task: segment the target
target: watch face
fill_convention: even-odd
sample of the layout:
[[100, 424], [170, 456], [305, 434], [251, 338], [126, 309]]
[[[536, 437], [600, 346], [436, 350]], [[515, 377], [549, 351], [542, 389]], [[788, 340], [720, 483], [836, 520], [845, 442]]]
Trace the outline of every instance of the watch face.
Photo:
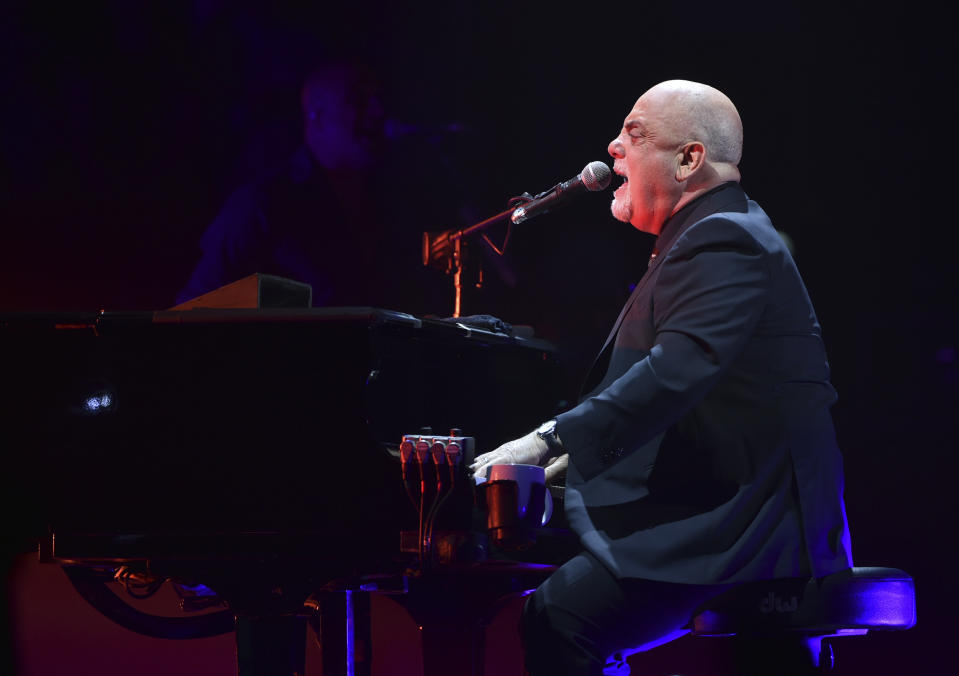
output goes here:
[[553, 432], [555, 428], [556, 422], [554, 419], [543, 424], [537, 429], [537, 433], [542, 436]]

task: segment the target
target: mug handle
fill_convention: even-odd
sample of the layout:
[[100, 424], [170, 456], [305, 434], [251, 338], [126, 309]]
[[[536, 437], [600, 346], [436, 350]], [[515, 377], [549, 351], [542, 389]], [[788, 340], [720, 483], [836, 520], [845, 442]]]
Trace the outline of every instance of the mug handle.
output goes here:
[[552, 515], [553, 509], [553, 500], [548, 488], [546, 486], [545, 497], [545, 506], [544, 513], [541, 524], [543, 527], [547, 524]]

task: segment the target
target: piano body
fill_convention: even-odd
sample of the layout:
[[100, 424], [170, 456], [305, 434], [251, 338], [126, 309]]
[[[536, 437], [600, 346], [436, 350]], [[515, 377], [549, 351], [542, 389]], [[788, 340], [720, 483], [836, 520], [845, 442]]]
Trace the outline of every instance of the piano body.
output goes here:
[[[400, 531], [416, 528], [416, 512], [404, 490], [396, 448], [403, 436], [429, 425], [438, 435], [456, 427], [475, 439], [478, 451], [490, 449], [557, 413], [561, 379], [557, 356], [547, 343], [376, 308], [236, 308], [132, 312], [0, 314], [0, 353], [3, 359], [5, 496], [9, 535], [40, 539], [42, 559], [74, 571], [74, 584], [92, 602], [97, 602], [96, 567], [128, 565], [151, 574], [209, 586], [228, 601], [239, 644], [242, 618], [272, 618], [285, 623], [302, 608], [304, 599], [335, 580], [401, 571], [411, 558], [399, 551]], [[146, 633], [167, 636], [222, 632], [223, 619], [165, 620], [167, 627], [113, 608]], [[470, 528], [470, 491], [458, 492], [439, 528]], [[242, 630], [257, 646], [268, 633], [267, 652], [275, 652], [277, 631], [260, 623]], [[283, 667], [267, 667], [252, 656], [245, 673], [291, 673]]]

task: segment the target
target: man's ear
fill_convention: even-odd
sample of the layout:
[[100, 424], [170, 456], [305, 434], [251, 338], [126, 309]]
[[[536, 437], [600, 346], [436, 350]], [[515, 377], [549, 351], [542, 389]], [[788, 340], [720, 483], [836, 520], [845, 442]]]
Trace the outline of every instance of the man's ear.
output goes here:
[[679, 161], [676, 172], [676, 180], [680, 182], [687, 181], [705, 164], [706, 158], [706, 152], [704, 144], [698, 141], [695, 141], [684, 144], [679, 152]]

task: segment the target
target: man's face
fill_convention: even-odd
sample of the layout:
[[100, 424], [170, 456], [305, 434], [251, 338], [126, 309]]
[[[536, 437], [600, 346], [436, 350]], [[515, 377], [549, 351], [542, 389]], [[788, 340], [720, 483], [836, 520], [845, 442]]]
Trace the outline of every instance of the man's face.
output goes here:
[[676, 180], [676, 172], [681, 155], [679, 148], [680, 140], [676, 140], [668, 114], [668, 101], [655, 92], [647, 92], [636, 103], [624, 121], [622, 132], [608, 145], [608, 152], [614, 159], [614, 172], [627, 179], [614, 193], [611, 211], [616, 219], [630, 223], [639, 230], [653, 234], [659, 233], [665, 220], [671, 215], [682, 194], [682, 184]]
[[315, 87], [304, 95], [304, 132], [306, 142], [318, 163], [330, 170], [360, 170], [368, 168], [374, 161], [380, 151], [384, 136], [384, 109], [374, 90], [357, 87], [342, 89]]

